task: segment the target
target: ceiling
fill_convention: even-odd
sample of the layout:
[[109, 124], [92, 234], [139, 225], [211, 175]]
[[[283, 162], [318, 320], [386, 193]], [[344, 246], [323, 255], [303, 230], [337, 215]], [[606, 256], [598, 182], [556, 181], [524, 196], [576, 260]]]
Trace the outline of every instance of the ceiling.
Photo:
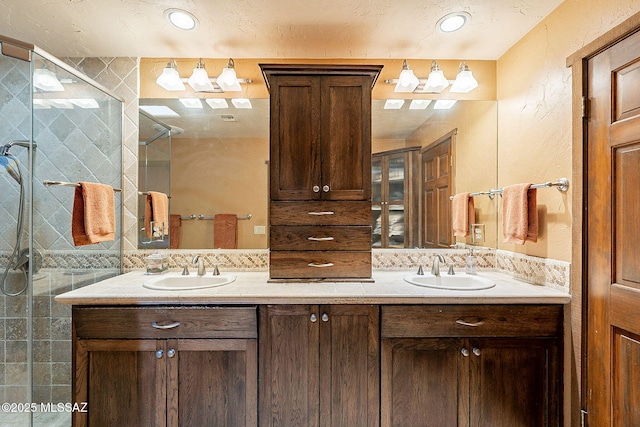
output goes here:
[[[518, 40], [560, 4], [561, 0], [249, 0], [2, 0], [0, 19], [0, 34], [33, 44], [58, 57], [115, 56], [145, 57], [272, 58], [373, 58], [472, 59], [496, 60]], [[460, 32], [445, 34], [436, 30], [436, 23], [444, 14], [466, 10], [473, 18]], [[169, 8], [180, 8], [190, 11], [199, 19], [196, 30], [186, 31], [172, 27], [162, 13]]]

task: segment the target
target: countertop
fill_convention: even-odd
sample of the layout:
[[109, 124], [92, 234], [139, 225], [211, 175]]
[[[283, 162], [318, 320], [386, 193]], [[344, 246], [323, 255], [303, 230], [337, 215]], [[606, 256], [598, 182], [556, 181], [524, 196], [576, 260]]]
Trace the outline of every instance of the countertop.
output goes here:
[[404, 277], [412, 273], [405, 271], [373, 271], [373, 282], [296, 282], [277, 283], [268, 282], [268, 272], [227, 272], [237, 277], [235, 281], [223, 286], [193, 290], [154, 290], [143, 287], [144, 282], [158, 277], [180, 274], [175, 272], [157, 276], [147, 275], [142, 271], [136, 271], [114, 277], [56, 296], [56, 302], [71, 305], [169, 305], [183, 304], [187, 305], [210, 304], [565, 304], [571, 301], [570, 294], [547, 287], [529, 284], [497, 272], [481, 272], [477, 275], [495, 281], [497, 286], [484, 290], [465, 291], [437, 289], [413, 285], [404, 281]]

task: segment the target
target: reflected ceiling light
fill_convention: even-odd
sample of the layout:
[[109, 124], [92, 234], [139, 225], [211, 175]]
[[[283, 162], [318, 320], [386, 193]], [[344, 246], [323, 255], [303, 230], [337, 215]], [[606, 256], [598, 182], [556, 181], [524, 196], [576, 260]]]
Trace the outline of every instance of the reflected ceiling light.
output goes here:
[[56, 76], [53, 72], [47, 69], [35, 69], [33, 75], [33, 83], [34, 87], [43, 91], [50, 92], [60, 92], [65, 90], [63, 86]]
[[50, 109], [52, 108], [50, 104], [44, 99], [34, 99], [33, 102], [34, 109]]
[[236, 99], [232, 99], [231, 101], [234, 106], [239, 109], [252, 109], [252, 105], [249, 99], [245, 98], [238, 98]]
[[446, 88], [449, 84], [449, 82], [444, 75], [442, 70], [439, 67], [436, 60], [432, 61], [431, 71], [423, 89], [423, 92], [435, 93], [439, 93]]
[[478, 87], [478, 81], [474, 78], [465, 61], [462, 61], [459, 67], [460, 71], [451, 87], [450, 92], [467, 93], [474, 89]]
[[192, 87], [195, 92], [211, 92], [215, 90], [210, 80], [204, 65], [202, 58], [201, 57], [194, 69], [192, 74], [188, 80], [188, 84]]
[[184, 10], [172, 8], [164, 11], [164, 14], [171, 24], [180, 29], [185, 30], [191, 30], [196, 28], [198, 21], [194, 15]]
[[455, 100], [436, 100], [433, 108], [437, 110], [450, 109], [455, 105], [457, 101]]
[[57, 99], [49, 98], [48, 101], [51, 106], [55, 108], [62, 109], [74, 109], [73, 105], [69, 100], [65, 99]]
[[83, 99], [69, 99], [69, 102], [81, 108], [86, 109], [96, 109], [100, 108], [98, 103], [95, 99], [89, 98], [85, 98]]
[[186, 89], [178, 73], [176, 63], [174, 59], [170, 59], [166, 66], [163, 70], [161, 75], [157, 78], [156, 83], [160, 86], [169, 91], [182, 91]]
[[384, 105], [384, 109], [400, 109], [403, 105], [405, 101], [402, 99], [387, 99]]
[[241, 91], [241, 89], [236, 73], [234, 66], [234, 61], [230, 58], [226, 67], [222, 70], [221, 74], [217, 77], [216, 82], [221, 88], [224, 92], [231, 91]]
[[147, 105], [143, 105], [138, 107], [150, 115], [157, 117], [179, 117], [179, 114], [170, 108], [166, 106]]
[[459, 30], [463, 27], [470, 21], [471, 17], [470, 13], [464, 12], [455, 12], [446, 15], [439, 20], [436, 25], [438, 29], [442, 32], [448, 33], [453, 32]]
[[205, 102], [213, 109], [222, 109], [229, 108], [229, 106], [225, 98], [211, 98], [210, 99], [206, 99]]
[[201, 100], [198, 98], [180, 98], [179, 100], [185, 108], [198, 109], [202, 109], [203, 107]]
[[419, 84], [419, 80], [408, 66], [406, 59], [403, 61], [402, 70], [398, 79], [398, 81], [395, 87], [394, 92], [413, 92], [418, 85]]
[[410, 104], [409, 109], [415, 110], [419, 109], [423, 110], [427, 108], [430, 104], [432, 100], [425, 100], [413, 99]]

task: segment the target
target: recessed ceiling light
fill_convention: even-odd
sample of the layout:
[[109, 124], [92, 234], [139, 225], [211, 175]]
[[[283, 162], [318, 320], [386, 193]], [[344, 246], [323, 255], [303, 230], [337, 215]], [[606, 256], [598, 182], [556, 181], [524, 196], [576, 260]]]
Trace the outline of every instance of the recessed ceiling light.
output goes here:
[[429, 105], [431, 102], [431, 100], [423, 100], [413, 99], [410, 104], [409, 109], [413, 110], [420, 109], [426, 109]]
[[197, 25], [198, 21], [194, 15], [184, 10], [178, 9], [167, 9], [164, 13], [170, 23], [180, 29], [186, 30], [190, 30], [194, 29]]
[[400, 109], [403, 105], [405, 101], [402, 99], [387, 99], [384, 105], [384, 109]]
[[434, 106], [433, 108], [437, 110], [450, 109], [455, 105], [457, 101], [455, 100], [447, 100], [441, 99], [435, 101]]
[[236, 98], [231, 100], [232, 103], [236, 108], [241, 109], [251, 109], [252, 105], [249, 99], [245, 98]]
[[446, 33], [453, 32], [459, 30], [469, 22], [471, 18], [470, 14], [466, 12], [455, 12], [446, 15], [439, 20], [436, 25], [439, 30]]
[[166, 106], [146, 105], [138, 107], [147, 113], [155, 117], [179, 117], [179, 114], [170, 108]]
[[200, 109], [204, 108], [203, 107], [201, 100], [198, 98], [180, 98], [179, 100], [185, 108]]

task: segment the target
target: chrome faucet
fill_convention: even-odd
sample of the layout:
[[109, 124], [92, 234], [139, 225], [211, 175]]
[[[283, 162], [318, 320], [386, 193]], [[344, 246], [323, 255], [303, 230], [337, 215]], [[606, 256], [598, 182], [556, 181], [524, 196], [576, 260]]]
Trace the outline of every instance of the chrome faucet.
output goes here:
[[200, 276], [204, 276], [206, 272], [204, 264], [204, 259], [201, 255], [197, 255], [193, 258], [192, 262], [192, 266], [197, 264], [197, 275]]
[[440, 276], [440, 271], [439, 266], [440, 262], [445, 263], [446, 263], [445, 259], [444, 258], [441, 254], [435, 254], [434, 260], [432, 265], [431, 274], [435, 276]]

